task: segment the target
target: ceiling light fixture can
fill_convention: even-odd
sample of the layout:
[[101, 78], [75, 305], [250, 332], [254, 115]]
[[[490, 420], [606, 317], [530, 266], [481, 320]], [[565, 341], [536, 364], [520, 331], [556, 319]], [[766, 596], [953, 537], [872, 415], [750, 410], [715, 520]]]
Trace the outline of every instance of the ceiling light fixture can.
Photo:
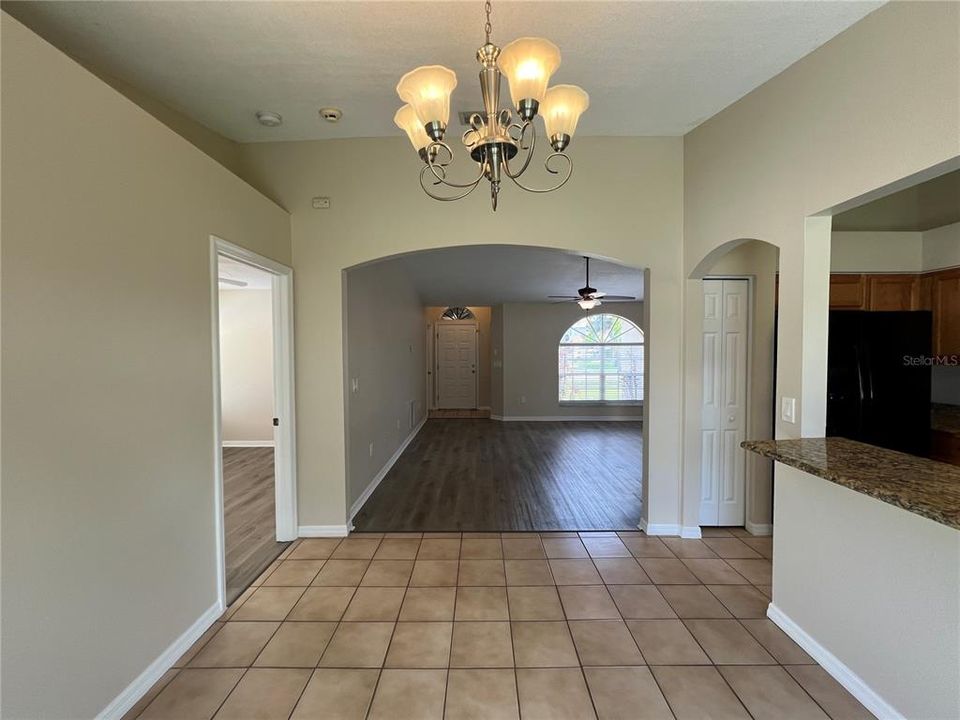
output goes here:
[[258, 111], [256, 114], [256, 118], [261, 125], [267, 127], [277, 127], [282, 125], [283, 120], [281, 115], [275, 112], [269, 111]]
[[[467, 183], [456, 183], [447, 178], [447, 169], [454, 157], [452, 149], [444, 140], [450, 113], [450, 97], [457, 84], [456, 74], [448, 68], [437, 65], [419, 67], [404, 75], [397, 86], [397, 94], [407, 104], [397, 112], [394, 121], [405, 132], [424, 163], [420, 173], [421, 186], [426, 194], [437, 201], [453, 201], [466, 197], [485, 179], [489, 182], [492, 208], [496, 211], [501, 183], [505, 177], [524, 190], [535, 193], [552, 192], [565, 185], [572, 175], [573, 165], [565, 151], [572, 139], [580, 116], [589, 106], [588, 94], [577, 86], [565, 85], [548, 88], [549, 79], [560, 64], [560, 51], [552, 42], [541, 38], [521, 37], [501, 49], [491, 42], [491, 1], [485, 1], [485, 43], [477, 50], [476, 57], [481, 67], [479, 75], [484, 111], [471, 114], [461, 141], [478, 167], [478, 175]], [[542, 188], [528, 186], [519, 180], [530, 164], [536, 145], [535, 118], [543, 116], [547, 135], [553, 151], [543, 160], [546, 171], [561, 178], [553, 186]], [[500, 109], [500, 88], [502, 75], [507, 75], [513, 108]], [[454, 189], [454, 195], [441, 195], [433, 190], [440, 185]], [[525, 154], [519, 166], [511, 167], [510, 163], [522, 150]]]

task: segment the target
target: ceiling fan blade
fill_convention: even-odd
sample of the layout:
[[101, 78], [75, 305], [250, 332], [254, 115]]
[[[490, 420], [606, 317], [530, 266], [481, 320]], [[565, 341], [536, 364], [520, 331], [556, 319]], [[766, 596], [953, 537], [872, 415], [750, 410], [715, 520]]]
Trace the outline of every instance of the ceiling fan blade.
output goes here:
[[636, 300], [636, 297], [632, 296], [614, 295], [608, 295], [604, 296], [604, 300], [614, 300], [629, 301]]
[[603, 292], [599, 291], [589, 293], [589, 296], [595, 298], [602, 298], [607, 296], [607, 294]]
[[579, 296], [565, 296], [549, 295], [547, 299], [557, 299], [572, 300], [576, 300], [580, 299]]

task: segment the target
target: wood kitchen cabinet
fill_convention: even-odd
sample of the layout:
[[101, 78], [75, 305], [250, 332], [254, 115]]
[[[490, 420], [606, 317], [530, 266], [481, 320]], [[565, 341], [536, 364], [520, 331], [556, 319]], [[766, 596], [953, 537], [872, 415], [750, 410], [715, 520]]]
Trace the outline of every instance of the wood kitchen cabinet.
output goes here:
[[960, 268], [928, 273], [930, 280], [930, 308], [933, 314], [933, 348], [935, 353], [941, 355], [960, 354]]
[[865, 310], [876, 311], [931, 310], [933, 317], [933, 352], [941, 355], [960, 354], [960, 267], [919, 274], [904, 273], [870, 274], [832, 273], [830, 277], [830, 310]]
[[857, 274], [833, 273], [830, 277], [829, 296], [829, 309], [867, 310], [867, 285], [864, 274]]
[[867, 302], [867, 309], [873, 311], [891, 311], [914, 310], [920, 309], [919, 294], [919, 276], [910, 274], [872, 274], [865, 276], [865, 291]]

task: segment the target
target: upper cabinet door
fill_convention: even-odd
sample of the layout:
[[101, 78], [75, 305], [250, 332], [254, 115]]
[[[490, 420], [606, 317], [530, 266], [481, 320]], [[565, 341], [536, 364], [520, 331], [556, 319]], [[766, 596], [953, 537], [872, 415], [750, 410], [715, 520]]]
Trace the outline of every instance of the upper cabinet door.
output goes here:
[[900, 274], [872, 274], [866, 276], [866, 293], [868, 300], [868, 309], [874, 311], [898, 311], [915, 310], [920, 308], [919, 295], [919, 279], [916, 275]]
[[831, 273], [830, 278], [830, 285], [829, 308], [836, 309], [862, 310], [867, 309], [867, 288], [863, 274]]
[[939, 355], [952, 354], [960, 354], [960, 268], [932, 273], [931, 295], [934, 329], [933, 335], [934, 341], [934, 351]]

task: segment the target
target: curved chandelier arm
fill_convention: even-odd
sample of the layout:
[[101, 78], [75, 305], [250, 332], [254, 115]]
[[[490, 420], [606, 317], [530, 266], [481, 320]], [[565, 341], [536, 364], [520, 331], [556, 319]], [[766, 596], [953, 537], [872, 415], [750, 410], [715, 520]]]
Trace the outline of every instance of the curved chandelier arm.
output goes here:
[[[527, 154], [522, 165], [519, 170], [515, 173], [511, 171], [508, 160], [504, 157], [504, 173], [514, 181], [525, 172], [528, 167], [533, 156], [536, 144], [536, 130], [534, 124], [528, 121], [520, 125], [517, 124], [511, 125], [511, 128], [520, 127], [520, 135], [514, 139], [521, 149], [527, 150]], [[528, 126], [531, 129], [529, 147], [523, 144]]]
[[[446, 197], [436, 194], [430, 190], [425, 182], [426, 173], [432, 166], [426, 165], [421, 168], [420, 175], [420, 183], [422, 188], [427, 195], [435, 200], [444, 201], [453, 201], [461, 199], [470, 194], [478, 185], [483, 176], [482, 174], [476, 181], [469, 185], [453, 185], [444, 181], [442, 178], [432, 183], [434, 185], [444, 184], [452, 187], [463, 188], [467, 188], [465, 191], [453, 196]], [[433, 170], [433, 175], [438, 177], [435, 170]]]
[[[449, 165], [453, 156], [449, 146], [442, 142], [433, 142], [427, 148], [427, 155], [428, 159], [425, 166], [421, 170], [421, 184], [423, 184], [423, 176], [425, 171], [429, 170], [437, 181], [432, 184], [443, 184], [452, 188], [472, 188], [485, 176], [485, 166], [481, 164], [479, 174], [474, 180], [463, 184], [451, 182], [446, 179], [446, 166]], [[436, 146], [442, 148], [448, 153], [449, 159], [438, 162], [431, 158], [430, 151]]]
[[516, 176], [507, 174], [510, 178], [517, 186], [526, 191], [534, 193], [546, 193], [554, 191], [564, 186], [568, 181], [572, 175], [573, 165], [572, 160], [565, 153], [555, 152], [545, 158], [544, 165], [546, 170], [552, 174], [557, 175], [562, 172], [559, 170], [555, 170], [550, 167], [550, 163], [553, 158], [558, 157], [563, 158], [566, 162], [567, 166], [566, 171], [561, 180], [554, 186], [547, 188], [534, 188], [526, 186], [517, 180]]

